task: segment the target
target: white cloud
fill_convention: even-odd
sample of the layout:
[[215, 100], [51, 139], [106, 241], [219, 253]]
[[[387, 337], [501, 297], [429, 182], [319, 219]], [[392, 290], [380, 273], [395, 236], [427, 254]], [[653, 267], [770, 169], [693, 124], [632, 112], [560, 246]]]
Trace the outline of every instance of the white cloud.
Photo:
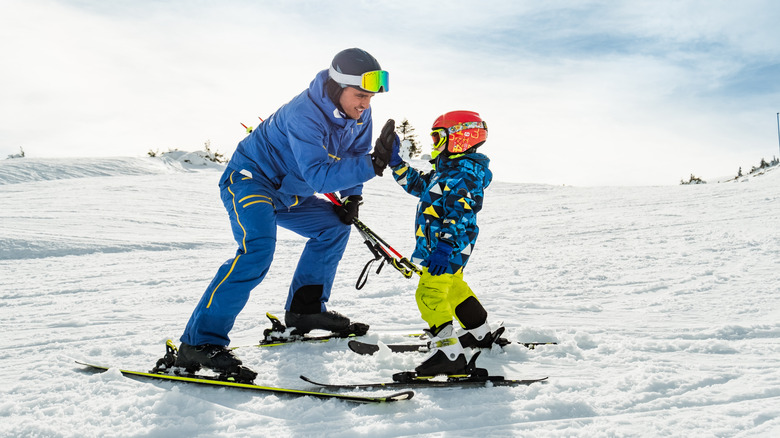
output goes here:
[[780, 67], [779, 28], [772, 21], [779, 9], [772, 1], [726, 2], [477, 2], [346, 1], [336, 4], [313, 1], [263, 3], [246, 1], [206, 2], [159, 2], [35, 1], [5, 0], [0, 21], [0, 57], [7, 68], [0, 69], [0, 155], [14, 153], [22, 146], [30, 156], [144, 155], [148, 149], [199, 149], [207, 139], [222, 152], [231, 152], [244, 133], [239, 123], [254, 124], [301, 91], [340, 49], [357, 46], [370, 51], [391, 74], [391, 92], [373, 99], [375, 120], [408, 118], [427, 145], [427, 128], [437, 115], [456, 108], [480, 111], [492, 130], [484, 152], [491, 156], [496, 175], [505, 180], [573, 184], [673, 184], [690, 173], [719, 176], [753, 164], [777, 151], [774, 120], [780, 88], [770, 80]]

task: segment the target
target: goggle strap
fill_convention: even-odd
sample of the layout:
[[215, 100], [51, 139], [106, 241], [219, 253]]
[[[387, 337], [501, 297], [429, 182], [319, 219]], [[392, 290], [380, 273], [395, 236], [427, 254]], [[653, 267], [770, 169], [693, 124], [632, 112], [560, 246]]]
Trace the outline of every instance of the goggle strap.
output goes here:
[[451, 134], [464, 130], [469, 129], [483, 129], [487, 130], [487, 125], [483, 122], [463, 122], [448, 128], [447, 131]]
[[349, 75], [338, 72], [331, 66], [329, 69], [329, 73], [330, 77], [340, 84], [356, 86], [360, 86], [362, 82], [362, 76]]

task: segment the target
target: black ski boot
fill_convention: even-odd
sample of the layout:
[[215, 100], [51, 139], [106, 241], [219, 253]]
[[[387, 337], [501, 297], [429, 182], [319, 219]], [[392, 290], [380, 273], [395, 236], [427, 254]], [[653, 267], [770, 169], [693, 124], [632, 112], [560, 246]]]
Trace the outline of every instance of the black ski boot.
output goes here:
[[453, 334], [454, 330], [452, 323], [448, 323], [439, 329], [435, 335], [431, 334], [429, 342], [430, 354], [415, 370], [417, 376], [430, 377], [443, 374], [450, 376], [461, 376], [467, 374], [467, 363], [464, 351], [458, 338]]
[[315, 329], [319, 329], [333, 332], [339, 334], [354, 334], [359, 336], [365, 334], [368, 330], [369, 326], [361, 323], [351, 323], [349, 318], [335, 311], [329, 311], [310, 314], [300, 314], [287, 311], [285, 314], [285, 323], [288, 328], [294, 328], [292, 335], [303, 335]]
[[241, 382], [249, 382], [253, 381], [257, 374], [249, 368], [242, 366], [242, 361], [236, 357], [230, 349], [221, 345], [207, 344], [196, 346], [182, 343], [178, 350], [178, 355], [174, 365], [177, 367], [184, 368], [186, 372], [192, 374], [203, 368], [207, 368], [220, 374], [219, 378], [223, 380], [235, 380]]

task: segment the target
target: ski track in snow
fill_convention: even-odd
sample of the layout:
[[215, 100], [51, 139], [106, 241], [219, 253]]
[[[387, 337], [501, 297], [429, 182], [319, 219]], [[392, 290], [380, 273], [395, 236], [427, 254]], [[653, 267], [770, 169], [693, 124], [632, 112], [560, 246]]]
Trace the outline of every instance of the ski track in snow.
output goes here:
[[[483, 352], [477, 364], [511, 378], [550, 377], [549, 383], [514, 388], [418, 389], [413, 400], [381, 406], [271, 395], [123, 378], [116, 368], [102, 374], [87, 373], [74, 359], [147, 371], [164, 352], [165, 339], [177, 340], [199, 297], [221, 263], [234, 255], [235, 247], [218, 192], [219, 167], [162, 159], [8, 160], [0, 162], [0, 329], [4, 334], [0, 349], [0, 436], [480, 436], [780, 436], [780, 179], [777, 171], [739, 183], [654, 187], [569, 187], [495, 182], [486, 192], [484, 210], [478, 215], [481, 233], [465, 277], [496, 322], [504, 321], [510, 340], [559, 342], [531, 350], [518, 345]], [[311, 389], [298, 375], [332, 383], [389, 380], [394, 372], [413, 368], [425, 356], [392, 354], [382, 349], [376, 356], [355, 356], [341, 340], [326, 343], [237, 350], [244, 361], [258, 372], [258, 384]], [[414, 302], [415, 283], [386, 267], [359, 292], [353, 284], [370, 255], [355, 231], [339, 269], [330, 306], [372, 326], [367, 342], [408, 342], [402, 335], [424, 328]], [[274, 264], [237, 321], [231, 336], [235, 346], [257, 342], [268, 325], [264, 312], [282, 315], [288, 285], [304, 240], [281, 229]], [[361, 219], [404, 255], [411, 255], [415, 201], [386, 176], [367, 182]]]

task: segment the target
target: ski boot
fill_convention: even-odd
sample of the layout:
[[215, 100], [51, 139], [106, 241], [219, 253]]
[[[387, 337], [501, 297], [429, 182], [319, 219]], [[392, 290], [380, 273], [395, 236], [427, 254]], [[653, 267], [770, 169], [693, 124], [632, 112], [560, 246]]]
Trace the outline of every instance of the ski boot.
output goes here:
[[467, 362], [463, 348], [458, 337], [454, 336], [454, 329], [451, 322], [439, 328], [436, 335], [429, 331], [430, 335], [429, 345], [430, 353], [428, 357], [424, 360], [422, 364], [415, 368], [416, 376], [418, 377], [428, 376], [432, 377], [443, 374], [448, 376], [463, 375], [467, 374]]
[[492, 348], [493, 344], [503, 346], [511, 343], [505, 338], [500, 337], [505, 330], [505, 327], [499, 327], [494, 333], [491, 329], [487, 320], [485, 323], [475, 328], [465, 330], [465, 333], [459, 335], [460, 344], [465, 348]]
[[329, 331], [344, 336], [353, 335], [360, 336], [366, 333], [370, 327], [366, 324], [360, 323], [351, 323], [349, 318], [335, 311], [328, 311], [310, 314], [300, 314], [287, 311], [285, 314], [285, 323], [288, 328], [293, 328], [292, 335], [304, 335], [312, 330], [319, 329]]
[[249, 383], [253, 381], [257, 375], [257, 373], [242, 365], [242, 361], [236, 357], [228, 347], [220, 345], [208, 344], [193, 346], [182, 342], [178, 350], [178, 355], [174, 364], [175, 367], [183, 368], [188, 374], [194, 374], [203, 367], [219, 373], [218, 380], [235, 381], [243, 383]]

